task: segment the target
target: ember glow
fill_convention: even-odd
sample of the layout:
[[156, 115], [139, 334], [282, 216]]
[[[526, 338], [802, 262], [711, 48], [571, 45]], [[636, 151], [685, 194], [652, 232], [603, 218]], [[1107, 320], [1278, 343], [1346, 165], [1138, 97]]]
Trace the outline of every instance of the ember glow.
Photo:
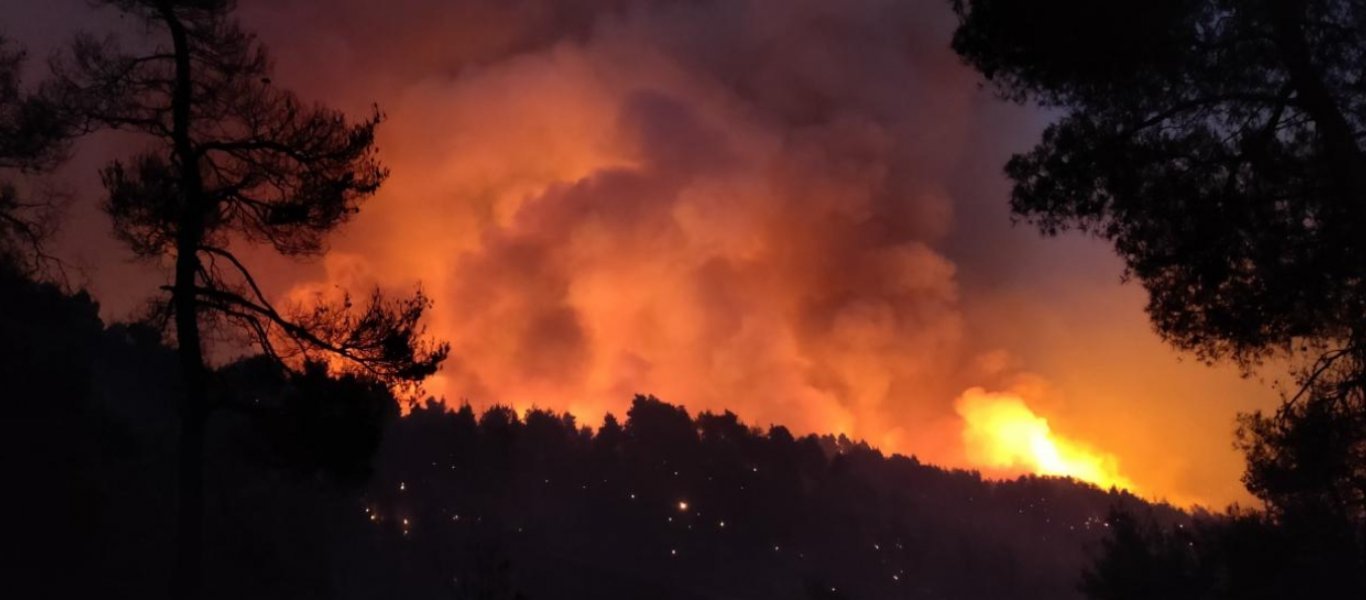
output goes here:
[[1023, 472], [1075, 478], [1105, 488], [1116, 487], [1138, 492], [1136, 486], [1118, 471], [1118, 460], [1114, 456], [1097, 451], [1078, 441], [1066, 438], [1052, 431], [1047, 419], [1034, 413], [1020, 396], [1012, 393], [992, 393], [980, 388], [973, 388], [964, 392], [955, 403], [955, 408], [964, 421], [963, 441], [969, 462], [988, 470]]

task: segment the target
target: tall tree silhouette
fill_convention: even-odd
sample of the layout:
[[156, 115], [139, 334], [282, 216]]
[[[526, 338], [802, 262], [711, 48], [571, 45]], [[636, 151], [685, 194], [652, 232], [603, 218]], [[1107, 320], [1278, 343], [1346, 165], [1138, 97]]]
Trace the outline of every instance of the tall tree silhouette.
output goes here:
[[1359, 141], [1366, 129], [1366, 94], [1358, 65], [1366, 47], [1366, 6], [1350, 0], [1122, 0], [1102, 3], [1073, 0], [953, 0], [960, 21], [953, 47], [1011, 99], [1033, 101], [1064, 112], [1035, 148], [1012, 159], [1005, 169], [1015, 183], [1011, 201], [1014, 211], [1050, 235], [1073, 227], [1110, 239], [1129, 270], [1149, 291], [1148, 311], [1159, 332], [1172, 343], [1208, 359], [1232, 358], [1246, 365], [1308, 341], [1360, 349], [1366, 293], [1366, 167]]
[[1247, 456], [1247, 488], [1266, 503], [1277, 544], [1292, 546], [1305, 563], [1277, 565], [1280, 573], [1300, 587], [1362, 590], [1366, 561], [1366, 234], [1366, 161], [1360, 141], [1366, 133], [1366, 93], [1359, 64], [1366, 51], [1366, 3], [1353, 0], [1181, 0], [1090, 2], [1077, 0], [953, 0], [960, 22], [952, 45], [1008, 98], [1035, 102], [1063, 113], [1035, 148], [1009, 160], [1013, 211], [1050, 235], [1074, 228], [1108, 239], [1149, 294], [1147, 310], [1158, 332], [1169, 342], [1208, 361], [1230, 359], [1249, 371], [1271, 356], [1292, 359], [1296, 383], [1274, 415], [1244, 415], [1238, 441]]
[[386, 301], [377, 292], [359, 309], [347, 298], [334, 305], [320, 303], [315, 309], [279, 308], [272, 304], [244, 263], [229, 249], [232, 243], [268, 244], [285, 256], [305, 256], [323, 253], [325, 236], [357, 212], [360, 202], [375, 192], [388, 173], [375, 159], [374, 131], [382, 116], [377, 111], [362, 122], [350, 123], [336, 110], [302, 104], [294, 95], [271, 84], [271, 65], [262, 46], [230, 18], [234, 3], [227, 0], [110, 0], [105, 2], [146, 25], [147, 37], [127, 49], [110, 40], [78, 37], [67, 60], [57, 66], [57, 82], [49, 91], [90, 129], [106, 127], [142, 133], [151, 141], [147, 151], [110, 164], [101, 173], [116, 234], [139, 256], [154, 260], [174, 257], [167, 307], [173, 318], [185, 392], [180, 418], [178, 556], [173, 588], [178, 597], [197, 596], [201, 574], [204, 437], [210, 411], [202, 328], [219, 323], [237, 326], [283, 365], [328, 358], [389, 383], [416, 382], [431, 374], [446, 354], [447, 346], [424, 341], [419, 321], [429, 302], [418, 292], [414, 297]]
[[25, 91], [19, 74], [26, 54], [0, 35], [0, 260], [15, 268], [30, 272], [36, 271], [52, 259], [43, 251], [43, 244], [55, 228], [56, 206], [51, 200], [22, 194], [11, 178], [49, 170], [58, 164], [65, 156], [69, 132], [55, 105], [41, 95]]
[[[1250, 370], [1274, 355], [1296, 359], [1299, 389], [1288, 392], [1278, 419], [1295, 419], [1299, 404], [1328, 393], [1339, 416], [1357, 423], [1366, 415], [1366, 163], [1360, 140], [1366, 133], [1366, 91], [1359, 66], [1366, 49], [1366, 4], [1350, 0], [1179, 0], [1095, 2], [1076, 0], [953, 0], [960, 22], [952, 44], [959, 54], [978, 69], [1008, 98], [1036, 102], [1064, 113], [1035, 148], [1012, 158], [1005, 169], [1014, 182], [1012, 208], [1049, 235], [1074, 228], [1108, 239], [1149, 294], [1147, 310], [1158, 332], [1174, 345], [1209, 361], [1230, 359]], [[1340, 458], [1356, 460], [1356, 477], [1366, 469], [1366, 436], [1357, 435]], [[1270, 429], [1246, 428], [1251, 436]]]

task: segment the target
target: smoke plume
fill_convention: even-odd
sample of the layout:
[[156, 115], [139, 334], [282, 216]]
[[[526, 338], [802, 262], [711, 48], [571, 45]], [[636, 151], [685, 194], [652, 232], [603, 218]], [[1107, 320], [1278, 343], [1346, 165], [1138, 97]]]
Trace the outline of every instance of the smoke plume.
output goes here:
[[[1219, 502], [1239, 498], [1239, 457], [1228, 442], [1234, 412], [1275, 400], [1232, 374], [1181, 363], [1147, 330], [1139, 290], [1117, 286], [1120, 266], [1103, 245], [1078, 240], [1040, 242], [1029, 228], [1010, 228], [1002, 163], [1034, 141], [1047, 115], [999, 102], [947, 48], [954, 20], [944, 0], [679, 0], [241, 0], [238, 14], [273, 52], [278, 84], [359, 115], [376, 102], [389, 117], [380, 130], [380, 155], [394, 174], [318, 264], [300, 266], [246, 251], [264, 286], [283, 299], [377, 285], [406, 291], [419, 282], [435, 302], [429, 331], [453, 343], [452, 358], [428, 389], [449, 401], [569, 410], [591, 425], [609, 410], [620, 415], [634, 393], [651, 393], [695, 411], [732, 409], [748, 422], [784, 424], [795, 431], [846, 433], [884, 449], [956, 466], [993, 469], [964, 441], [967, 424], [954, 405], [971, 388], [1017, 391], [1030, 385], [1023, 416], [1047, 420], [1050, 433], [1118, 458], [1125, 474], [1147, 492]], [[162, 275], [128, 263], [92, 200], [72, 217], [62, 251], [86, 268], [106, 316], [123, 317], [156, 289]], [[94, 12], [84, 0], [54, 0], [0, 7], [0, 18], [40, 57], [72, 27], [127, 29], [113, 14]], [[99, 155], [90, 143], [70, 165], [72, 185], [97, 196]]]
[[[432, 331], [454, 342], [453, 358], [433, 386], [451, 399], [567, 408], [591, 420], [622, 408], [634, 392], [653, 392], [695, 410], [737, 408], [750, 420], [788, 424], [798, 430], [843, 432], [899, 451], [908, 432], [947, 414], [910, 407], [947, 406], [955, 374], [967, 358], [954, 264], [938, 248], [952, 225], [953, 207], [944, 185], [971, 117], [974, 80], [944, 50], [951, 23], [929, 5], [890, 1], [830, 2], [754, 1], [581, 3], [570, 20], [559, 16], [557, 3], [522, 2], [508, 8], [474, 8], [484, 29], [507, 34], [478, 48], [413, 39], [445, 65], [450, 75], [412, 83], [390, 104], [382, 146], [395, 176], [352, 235], [360, 241], [328, 257], [329, 276], [316, 285], [421, 282], [437, 304]], [[408, 32], [422, 27], [407, 23], [388, 26]]]

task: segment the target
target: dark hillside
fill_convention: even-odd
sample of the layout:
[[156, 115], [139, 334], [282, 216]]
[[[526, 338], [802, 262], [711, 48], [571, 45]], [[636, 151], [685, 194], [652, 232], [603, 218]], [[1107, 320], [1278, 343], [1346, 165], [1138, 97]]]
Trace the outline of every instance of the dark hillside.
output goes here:
[[[622, 427], [613, 419], [596, 435], [576, 426], [572, 416], [532, 410], [521, 419], [501, 408], [477, 416], [467, 407], [453, 414], [434, 404], [415, 411], [390, 428], [360, 513], [413, 560], [404, 566], [410, 584], [433, 590], [458, 581], [473, 585], [459, 566], [489, 560], [510, 565], [509, 581], [530, 597], [791, 598], [819, 590], [850, 598], [1071, 598], [1088, 547], [1104, 535], [1108, 510], [1117, 505], [1142, 509], [1141, 499], [1064, 480], [1031, 477], [1005, 482], [984, 481], [975, 473], [937, 468], [903, 456], [887, 457], [861, 443], [829, 437], [794, 438], [780, 426], [764, 432], [744, 426], [732, 414], [689, 416], [681, 409], [648, 397], [637, 397]], [[1163, 521], [1182, 519], [1180, 512], [1164, 507], [1155, 509]]]
[[[596, 433], [577, 425], [572, 416], [495, 408], [481, 414], [430, 403], [399, 419], [396, 402], [382, 386], [312, 370], [289, 376], [254, 358], [217, 371], [211, 436], [208, 580], [214, 598], [775, 598], [1072, 598], [1087, 552], [1106, 531], [1105, 516], [1115, 504], [1147, 511], [1140, 499], [1064, 480], [1028, 477], [1006, 482], [985, 481], [972, 472], [941, 469], [839, 437], [794, 437], [780, 426], [758, 431], [728, 413], [696, 415], [650, 397], [638, 397], [623, 421], [610, 417]], [[171, 554], [174, 355], [144, 326], [102, 326], [90, 298], [6, 275], [0, 323], [6, 342], [0, 368], [8, 387], [3, 427], [10, 539], [27, 551], [6, 579], [48, 592], [38, 597], [161, 597]], [[1186, 516], [1165, 506], [1151, 509], [1168, 523]]]

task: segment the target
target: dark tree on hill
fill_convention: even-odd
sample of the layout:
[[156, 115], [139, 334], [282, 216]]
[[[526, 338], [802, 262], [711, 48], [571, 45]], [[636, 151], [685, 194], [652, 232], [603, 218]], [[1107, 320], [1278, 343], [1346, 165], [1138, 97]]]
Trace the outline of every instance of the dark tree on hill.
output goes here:
[[[1180, 0], [1093, 2], [1074, 0], [954, 0], [960, 24], [953, 41], [955, 50], [1011, 99], [1036, 102], [1063, 114], [1034, 149], [1012, 158], [1005, 169], [1013, 181], [1012, 208], [1049, 235], [1075, 228], [1108, 239], [1149, 294], [1147, 310], [1158, 332], [1177, 347], [1209, 361], [1229, 359], [1250, 370], [1269, 357], [1289, 358], [1305, 366], [1297, 369], [1298, 392], [1287, 393], [1286, 405], [1271, 419], [1287, 423], [1307, 415], [1304, 403], [1320, 403], [1345, 423], [1361, 423], [1366, 414], [1366, 160], [1360, 144], [1366, 133], [1366, 73], [1359, 67], [1366, 52], [1366, 3], [1350, 0]], [[1364, 512], [1361, 471], [1366, 467], [1366, 434], [1335, 438], [1338, 480], [1328, 486], [1359, 515]], [[1255, 462], [1292, 441], [1255, 415], [1243, 439]], [[1249, 475], [1256, 490], [1259, 466], [1253, 465]]]
[[1200, 579], [1191, 535], [1183, 531], [1167, 532], [1153, 522], [1127, 512], [1113, 511], [1107, 517], [1106, 524], [1111, 533], [1102, 543], [1100, 558], [1083, 573], [1080, 587], [1088, 597], [1099, 600], [1199, 599], [1211, 584]]
[[206, 392], [203, 328], [217, 323], [239, 328], [282, 365], [299, 365], [309, 360], [331, 358], [388, 383], [418, 382], [433, 372], [446, 354], [446, 346], [423, 341], [419, 320], [429, 302], [421, 295], [389, 302], [376, 293], [359, 309], [349, 300], [310, 309], [274, 307], [230, 245], [244, 243], [267, 244], [286, 256], [308, 256], [323, 253], [325, 236], [348, 219], [385, 179], [386, 171], [375, 159], [374, 130], [382, 117], [377, 113], [355, 124], [333, 109], [305, 104], [271, 83], [271, 65], [262, 46], [230, 18], [233, 3], [227, 0], [107, 0], [109, 4], [145, 25], [146, 37], [127, 47], [86, 37], [78, 38], [49, 92], [89, 129], [111, 128], [141, 133], [149, 140], [146, 151], [111, 164], [101, 172], [115, 232], [137, 255], [154, 261], [173, 257], [172, 285], [163, 288], [174, 323], [185, 393], [180, 432], [177, 597], [195, 597], [200, 576], [204, 434], [211, 407]]
[[12, 178], [47, 171], [56, 166], [65, 156], [69, 132], [55, 105], [40, 95], [25, 91], [20, 75], [26, 54], [0, 35], [0, 261], [31, 274], [39, 270], [52, 259], [44, 252], [43, 244], [55, 228], [56, 206], [50, 199], [37, 198], [32, 194], [22, 194]]
[[[1355, 0], [1178, 0], [1091, 2], [1076, 0], [953, 0], [960, 21], [953, 48], [1010, 99], [1034, 102], [1062, 113], [1035, 148], [1009, 161], [1013, 211], [1049, 236], [1074, 228], [1109, 240], [1149, 295], [1147, 310], [1158, 332], [1172, 344], [1207, 361], [1230, 360], [1250, 371], [1272, 356], [1296, 362], [1296, 385], [1275, 415], [1244, 415], [1238, 441], [1249, 460], [1244, 482], [1267, 506], [1272, 523], [1259, 543], [1287, 545], [1306, 561], [1275, 564], [1288, 581], [1361, 591], [1366, 562], [1366, 159], [1361, 146], [1366, 130], [1366, 3]], [[1248, 564], [1225, 556], [1222, 565]]]
[[1200, 516], [1180, 527], [1162, 526], [1149, 516], [1129, 509], [1113, 510], [1107, 519], [1109, 536], [1102, 542], [1095, 560], [1085, 569], [1079, 587], [1087, 597], [1097, 600], [1159, 600], [1182, 599], [1273, 600], [1292, 598], [1357, 599], [1366, 595], [1366, 574], [1353, 562], [1359, 559], [1350, 548], [1352, 533], [1339, 527], [1335, 532], [1322, 527], [1335, 521], [1299, 513], [1289, 521], [1260, 512], [1233, 510], [1221, 516]]
[[[1317, 364], [1327, 371], [1307, 379], [1300, 393], [1271, 416], [1259, 412], [1241, 416], [1237, 442], [1248, 460], [1243, 480], [1248, 490], [1264, 502], [1268, 514], [1280, 528], [1277, 544], [1294, 549], [1293, 559], [1283, 566], [1298, 582], [1341, 590], [1339, 597], [1366, 597], [1366, 392], [1363, 388], [1363, 374], [1366, 370], [1359, 355], [1327, 356]], [[1316, 597], [1334, 597], [1327, 594], [1307, 594]]]
[[1091, 2], [1080, 0], [954, 0], [960, 22], [953, 48], [1010, 98], [1039, 103], [1063, 112], [1034, 149], [1013, 158], [1005, 168], [1013, 181], [1012, 208], [1048, 235], [1075, 228], [1112, 240], [1129, 271], [1150, 293], [1148, 311], [1160, 334], [1177, 346], [1210, 360], [1230, 358], [1248, 366], [1271, 353], [1313, 344], [1359, 348], [1366, 302], [1366, 168], [1360, 142], [1366, 130], [1366, 82], [1359, 66], [1366, 49], [1366, 3], [1346, 0], [1178, 0]]
[[[1289, 519], [1312, 515], [1355, 524], [1359, 538], [1361, 560], [1366, 561], [1366, 361], [1366, 355], [1350, 349], [1339, 349], [1323, 355], [1301, 379], [1301, 388], [1271, 416], [1258, 412], [1240, 417], [1238, 444], [1247, 457], [1247, 468], [1243, 480], [1248, 490], [1263, 500], [1274, 514]], [[1359, 566], [1366, 572], [1366, 563]]]

